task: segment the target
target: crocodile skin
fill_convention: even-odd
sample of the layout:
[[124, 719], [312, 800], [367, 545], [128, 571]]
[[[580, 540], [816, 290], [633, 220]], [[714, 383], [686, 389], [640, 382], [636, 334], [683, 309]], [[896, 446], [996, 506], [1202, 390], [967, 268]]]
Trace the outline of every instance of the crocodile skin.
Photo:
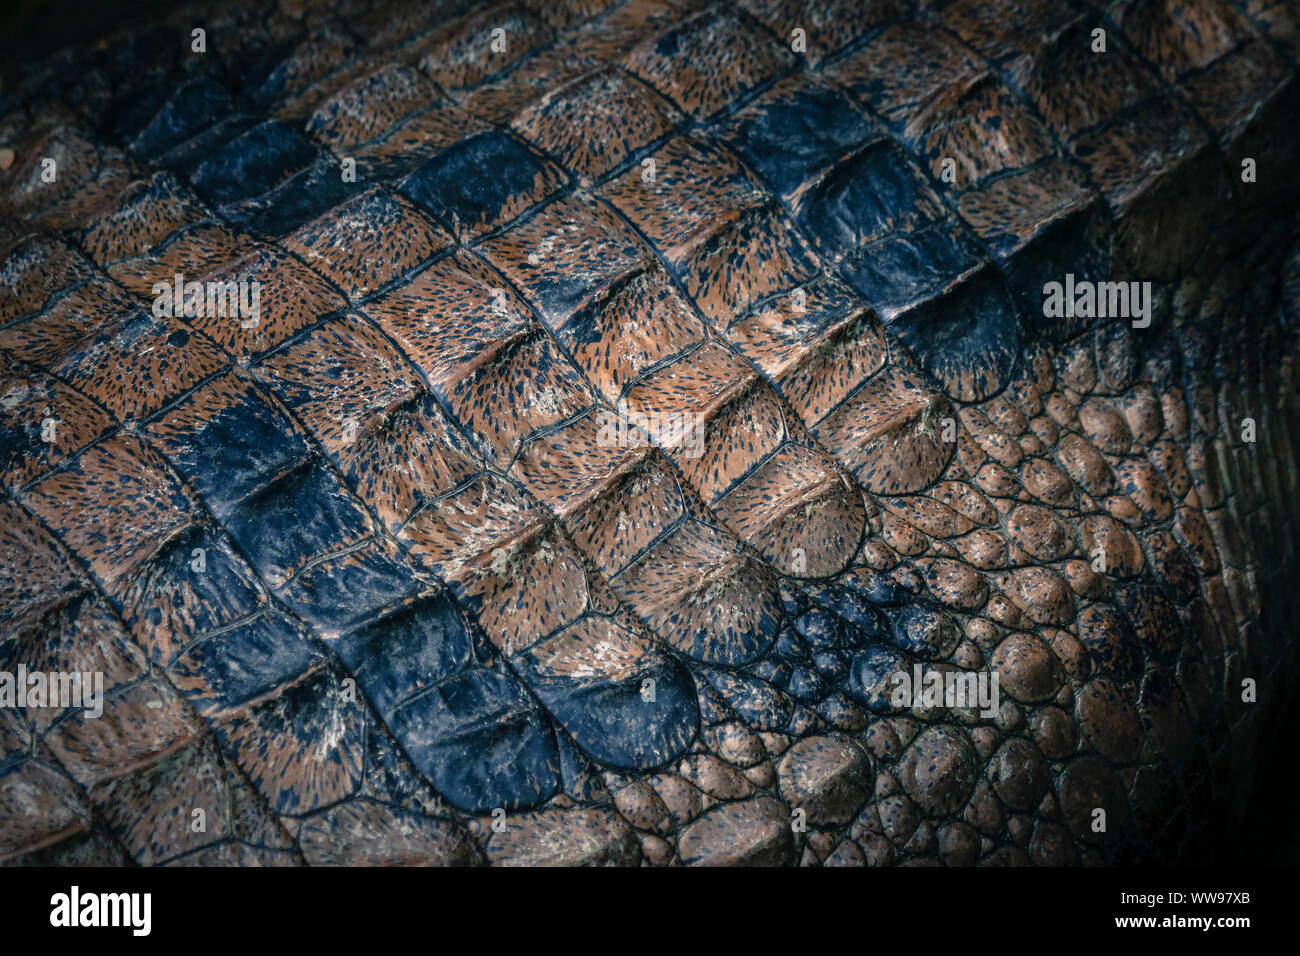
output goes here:
[[[102, 672], [104, 712], [0, 707], [0, 861], [127, 864], [1059, 864], [1192, 860], [1241, 824], [1257, 752], [1296, 680], [1298, 465], [1297, 36], [1296, 0], [1120, 2], [704, 2], [322, 3], [218, 4], [52, 58], [0, 103], [0, 669]], [[1066, 278], [1151, 282], [1151, 320], [1045, 316], [1043, 285]], [[882, 687], [914, 667], [998, 677], [997, 710], [896, 703]], [[261, 283], [257, 324], [222, 315], [157, 315], [155, 284], [186, 280]], [[651, 429], [610, 441], [620, 414]]]

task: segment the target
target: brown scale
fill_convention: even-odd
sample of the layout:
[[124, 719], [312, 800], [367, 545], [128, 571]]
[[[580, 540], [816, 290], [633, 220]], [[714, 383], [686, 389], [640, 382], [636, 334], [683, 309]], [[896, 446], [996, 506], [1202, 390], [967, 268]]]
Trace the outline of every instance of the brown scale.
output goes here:
[[[233, 756], [280, 813], [310, 808], [354, 792], [355, 774], [347, 769], [360, 758], [355, 749], [358, 736], [339, 741], [345, 752], [325, 762], [323, 752], [300, 763], [294, 755], [297, 745], [283, 735], [286, 729], [297, 733], [293, 724], [283, 724], [286, 705], [302, 715], [300, 726], [322, 720], [332, 728], [339, 719], [338, 689], [342, 674], [326, 673], [323, 681], [310, 678], [321, 669], [315, 664], [305, 674], [290, 679], [268, 696], [269, 703], [254, 701], [232, 711], [209, 710], [204, 716], [220, 724]], [[243, 561], [228, 553], [215, 556], [226, 574], [242, 568], [244, 592], [256, 598], [254, 605], [216, 609], [199, 606], [179, 592], [174, 605], [203, 611], [208, 624], [229, 626], [234, 620], [251, 621], [268, 613], [259, 596], [262, 590]], [[202, 662], [205, 655], [221, 652], [220, 641], [212, 638], [195, 642], [171, 664], [169, 675], [176, 685], [190, 691], [199, 707], [204, 710], [208, 685]], [[243, 378], [212, 382], [207, 389], [207, 415], [200, 408], [197, 421], [202, 424], [215, 409], [254, 398]], [[355, 547], [336, 558], [324, 558], [292, 580], [280, 582], [281, 593], [302, 586], [303, 581], [332, 563], [353, 561], [360, 552]], [[157, 440], [183, 449], [186, 414], [168, 418], [171, 429], [156, 432]], [[157, 646], [156, 636], [152, 643], [164, 660], [177, 649]], [[362, 542], [362, 549], [372, 551], [382, 546], [378, 541]], [[263, 475], [264, 483], [275, 480], [275, 471]], [[293, 829], [293, 818], [281, 816], [281, 821]], [[143, 626], [150, 619], [146, 613], [138, 618]], [[170, 622], [188, 630], [183, 619]]]
[[[489, 285], [499, 280], [471, 258], [462, 271], [459, 260], [443, 260], [409, 286], [392, 293], [367, 307], [369, 313], [379, 317], [384, 330], [403, 346], [464, 427], [478, 438], [503, 470], [519, 452], [521, 443], [536, 430], [559, 423], [592, 402], [584, 382], [571, 372], [542, 327], [530, 318], [524, 305], [501, 289], [499, 297]], [[441, 284], [439, 297], [454, 294], [458, 285], [466, 291], [450, 312], [432, 307], [419, 293], [440, 277], [452, 280]], [[384, 343], [381, 351], [389, 368], [401, 360]], [[421, 302], [418, 313], [402, 307], [413, 299]], [[432, 322], [421, 315], [430, 312]]]
[[99, 582], [111, 593], [158, 550], [162, 542], [191, 523], [193, 502], [167, 470], [161, 458], [134, 437], [117, 434], [84, 451], [74, 462], [22, 492], [21, 498], [89, 568]]
[[760, 624], [779, 615], [779, 595], [770, 570], [742, 549], [740, 542], [727, 532], [703, 523], [697, 516], [680, 520], [653, 549], [625, 567], [614, 578], [614, 586], [655, 633], [690, 657], [700, 660], [733, 663], [754, 659], [766, 648]]
[[[14, 448], [0, 470], [0, 479], [6, 487], [15, 490], [64, 465], [78, 452], [112, 430], [112, 418], [88, 399], [54, 378], [32, 372], [24, 375], [20, 366], [0, 381], [0, 395], [4, 396], [0, 409], [0, 420], [13, 430], [15, 438]], [[47, 438], [45, 432], [47, 422], [52, 423], [52, 429]]]
[[605, 297], [592, 305], [589, 317], [594, 326], [594, 336], [585, 335], [583, 323], [575, 319], [553, 328], [557, 341], [572, 357], [575, 364], [609, 404], [616, 404], [642, 373], [691, 348], [707, 336], [707, 331], [661, 267], [651, 264], [645, 270], [629, 274], [613, 286]]
[[[916, 143], [916, 149], [927, 168], [937, 175], [944, 157], [961, 157], [953, 162], [958, 183], [972, 186], [997, 173], [1033, 165], [1050, 155], [1052, 148], [1049, 137], [1023, 106], [988, 73], [977, 73], [963, 79], [962, 84], [914, 93], [924, 105], [910, 113], [903, 135]], [[986, 115], [999, 115], [1000, 123], [996, 135], [990, 136], [980, 128]]]
[[[626, 396], [629, 407], [639, 414], [651, 416], [663, 414], [666, 409], [678, 421], [688, 421], [690, 415], [709, 417], [708, 412], [738, 390], [733, 384], [723, 395], [687, 399], [693, 379], [696, 390], [710, 380], [720, 383], [735, 382], [739, 371], [753, 378], [743, 363], [716, 345], [706, 345], [692, 352], [689, 356], [650, 374], [648, 378], [633, 385]], [[754, 457], [735, 463], [717, 460], [717, 451], [699, 460], [684, 456], [679, 446], [674, 455], [675, 460], [707, 501], [715, 501], [738, 477], [755, 464]], [[834, 552], [845, 557], [831, 557], [825, 569], [820, 567], [814, 570], [839, 570], [856, 544], [856, 535], [839, 533], [834, 528], [836, 513], [823, 511], [821, 520], [829, 524], [821, 539], [833, 543], [840, 538]], [[761, 441], [780, 440], [783, 426], [778, 423], [755, 421], [747, 415], [736, 423], [752, 432]], [[766, 548], [770, 556], [786, 566], [795, 556], [794, 548], [779, 542]], [[536, 259], [539, 266], [555, 254], [541, 244], [529, 257], [529, 266]], [[760, 529], [778, 519], [774, 516], [767, 522], [756, 521], [742, 531], [742, 536], [750, 541]], [[726, 450], [738, 447], [738, 443], [715, 437], [708, 442], [710, 448]], [[656, 380], [672, 381], [672, 396], [656, 396]], [[700, 363], [705, 355], [733, 370], [720, 372]], [[846, 503], [850, 517], [857, 503], [849, 497]], [[774, 485], [790, 490], [790, 482], [778, 479]], [[619, 293], [630, 291], [624, 282], [615, 285]], [[610, 306], [606, 305], [595, 306], [603, 315]], [[687, 313], [683, 313], [683, 320], [697, 326]], [[676, 298], [670, 287], [663, 291], [670, 298]], [[760, 392], [751, 393], [762, 400], [765, 396]], [[562, 238], [553, 245], [568, 245]], [[519, 377], [515, 374], [508, 377], [512, 383]], [[824, 473], [820, 483], [825, 486], [827, 477]], [[709, 422], [710, 433], [718, 430]], [[539, 301], [538, 306], [545, 312], [545, 304]], [[507, 263], [503, 266], [509, 273], [512, 267]], [[610, 281], [602, 276], [596, 282]], [[638, 284], [639, 277], [629, 280]], [[541, 394], [551, 394], [545, 390], [539, 390]], [[678, 440], [690, 439], [688, 434]]]
[[347, 316], [320, 325], [282, 350], [270, 354], [255, 366], [254, 374], [291, 403], [297, 418], [309, 430], [332, 459], [347, 458], [359, 435], [375, 431], [386, 414], [407, 404], [424, 392], [422, 384], [377, 330], [359, 319]]
[[888, 0], [872, 3], [866, 7], [851, 0], [832, 0], [826, 3], [815, 0], [743, 0], [739, 5], [748, 13], [760, 21], [778, 38], [788, 41], [793, 24], [803, 27], [809, 35], [807, 55], [812, 63], [819, 64], [854, 41], [851, 32], [840, 28], [841, 24], [852, 21], [859, 33], [865, 33], [885, 22], [901, 17], [911, 11], [905, 0]]
[[[578, 516], [596, 498], [610, 496], [612, 487], [637, 471], [648, 454], [643, 449], [619, 447], [608, 440], [608, 410], [593, 405], [576, 420], [527, 442], [513, 462], [509, 474], [523, 484], [563, 520]], [[620, 522], [620, 527], [637, 527], [643, 535], [647, 526], [642, 522]]]
[[80, 246], [97, 262], [105, 264], [142, 254], [155, 247], [176, 230], [188, 224], [207, 218], [208, 214], [202, 203], [170, 174], [160, 172], [143, 179], [136, 179], [125, 187], [113, 203], [106, 203], [102, 211], [88, 222], [79, 237]]
[[709, 320], [723, 326], [754, 303], [776, 293], [799, 287], [817, 276], [818, 264], [807, 245], [797, 234], [784, 213], [770, 204], [740, 210], [725, 216], [719, 229], [711, 234], [696, 235], [690, 242], [664, 254], [673, 265], [688, 273], [683, 286]]
[[[214, 844], [230, 839], [247, 855], [242, 862], [290, 856], [291, 844], [286, 834], [269, 821], [244, 782], [225, 764], [214, 737], [207, 735], [178, 749], [148, 771], [108, 783], [93, 791], [105, 817], [133, 858], [143, 865], [154, 865], [178, 854], [201, 853]], [[176, 824], [178, 820], [194, 823], [193, 808], [204, 809], [204, 831]], [[177, 838], [162, 843], [157, 835], [171, 829], [181, 831]], [[221, 850], [210, 851], [216, 864], [222, 858]]]
[[653, 40], [647, 40], [631, 52], [625, 62], [630, 71], [667, 95], [686, 112], [697, 117], [707, 116], [740, 98], [744, 92], [790, 68], [795, 60], [789, 49], [745, 20], [732, 13], [707, 10], [686, 19], [678, 26]]
[[[648, 252], [632, 231], [588, 194], [578, 192], [550, 204], [506, 235], [487, 240], [481, 248], [487, 259], [510, 279], [550, 325], [557, 325], [574, 308], [589, 303], [594, 293], [637, 267]], [[557, 278], [563, 278], [576, 287], [566, 298], [564, 308], [549, 304], [541, 297], [541, 290]]]
[[674, 110], [654, 92], [629, 76], [612, 70], [587, 75], [554, 91], [520, 111], [511, 122], [511, 127], [551, 155], [565, 161], [581, 176], [594, 180], [613, 170], [632, 154], [669, 132], [679, 120]]
[[[333, 541], [316, 569], [380, 552], [428, 569], [482, 603], [478, 616], [496, 645], [565, 679], [634, 678], [674, 640], [693, 658], [747, 660], [749, 620], [781, 613], [774, 567], [799, 542], [832, 574], [857, 547], [856, 523], [872, 530], [846, 581], [871, 566], [948, 611], [917, 622], [959, 669], [993, 668], [1010, 698], [988, 724], [921, 711], [870, 721], [848, 701], [815, 715], [771, 694], [787, 723], [753, 729], [701, 689], [705, 731], [690, 753], [654, 774], [605, 773], [615, 792], [565, 793], [541, 810], [512, 814], [505, 833], [463, 829], [386, 793], [361, 752], [375, 716], [342, 717], [332, 665], [320, 663], [229, 713], [211, 713], [221, 742], [160, 677], [128, 689], [99, 726], [69, 720], [11, 772], [49, 796], [19, 817], [0, 784], [0, 856], [119, 860], [91, 806], [135, 861], [268, 862], [734, 862], [1106, 862], [1117, 842], [1090, 830], [1091, 808], [1105, 804], [1155, 834], [1205, 778], [1177, 772], [1196, 733], [1222, 747], [1214, 769], [1230, 780], [1255, 724], [1232, 690], [1260, 672], [1256, 623], [1269, 594], [1258, 578], [1273, 551], [1265, 503], [1287, 499], [1296, 464], [1284, 423], [1262, 409], [1287, 396], [1267, 362], [1289, 350], [1235, 303], [1246, 278], [1206, 274], [1173, 290], [1181, 345], [1203, 316], [1222, 323], [1218, 373], [1186, 347], [1186, 391], [1157, 360], [1142, 366], [1128, 330], [1100, 324], [1067, 346], [1025, 351], [1020, 378], [1001, 396], [955, 408], [864, 304], [822, 271], [828, 255], [793, 225], [801, 194], [773, 198], [701, 128], [658, 146], [655, 192], [636, 160], [690, 117], [724, 116], [800, 61], [789, 50], [791, 23], [809, 27], [809, 60], [896, 122], [926, 160], [957, 151], [966, 176], [950, 204], [981, 236], [1006, 231], [1020, 250], [1047, 224], [1106, 198], [1129, 269], [1161, 279], [1193, 274], [1195, 257], [1231, 255], [1234, 201], [1260, 211], [1290, 203], [1270, 164], [1285, 156], [1294, 78], [1263, 37], [1289, 42], [1283, 4], [1120, 5], [1106, 56], [1088, 53], [1090, 17], [1042, 4], [987, 25], [978, 4], [963, 2], [897, 24], [839, 61], [835, 52], [904, 10], [880, 4], [845, 30], [831, 6], [748, 0], [745, 14], [666, 4], [507, 4], [463, 17], [450, 8], [366, 14], [359, 54], [324, 11], [312, 11], [312, 41], [284, 14], [223, 13], [234, 44], [258, 34], [297, 42], [274, 115], [300, 119], [323, 144], [371, 160], [434, 154], [490, 123], [510, 123], [558, 164], [489, 222], [453, 224], [462, 240], [501, 230], [470, 255], [401, 199], [382, 190], [325, 214], [282, 243], [256, 248], [175, 183], [88, 139], [75, 113], [49, 103], [32, 123], [6, 196], [32, 222], [64, 229], [138, 299], [134, 305], [59, 238], [6, 219], [0, 348], [57, 376], [19, 366], [0, 389], [5, 414], [31, 439], [34, 400], [55, 408], [61, 442], [7, 461], [4, 542], [0, 614], [21, 630], [80, 614], [44, 652], [80, 654], [90, 629], [136, 645], [183, 683], [214, 645], [195, 629], [273, 612], [253, 570], [217, 545], [248, 585], [248, 603], [206, 607], [158, 558], [162, 544], [208, 521], [153, 449], [180, 456], [188, 429], [222, 408], [266, 399], [242, 372], [195, 384], [246, 356], [294, 415], [270, 403], [281, 425], [317, 444], [366, 508], [363, 538]], [[166, 352], [181, 320], [131, 329], [121, 321], [176, 271], [190, 279], [255, 275], [263, 280], [263, 327], [246, 336], [198, 319], [183, 358]], [[657, 450], [600, 448], [596, 413], [624, 397], [646, 410], [704, 410], [711, 445], [699, 462]], [[161, 815], [215, 798], [209, 835], [158, 836]], [[58, 190], [34, 189], [32, 149], [63, 156]], [[3, 748], [28, 753], [33, 727], [0, 711]], [[109, 430], [176, 401], [139, 439]], [[1183, 200], [1222, 181], [1233, 198], [1208, 211]], [[609, 124], [591, 111], [622, 96], [638, 122]], [[87, 593], [77, 560], [122, 608], [120, 620]], [[1261, 189], [1237, 186], [1239, 157], [1259, 153]], [[148, 384], [114, 375], [143, 341]], [[553, 194], [624, 164], [628, 172], [588, 193]], [[390, 282], [400, 287], [353, 315], [334, 288], [359, 301]], [[509, 53], [486, 56], [487, 31], [507, 24]], [[795, 839], [787, 823], [791, 805], [808, 810], [812, 831]], [[1254, 411], [1262, 444], [1243, 446], [1237, 424]], [[941, 387], [965, 398], [1001, 383], [952, 381]], [[1000, 136], [971, 138], [972, 122], [1002, 116]], [[281, 569], [280, 590], [319, 570]], [[524, 406], [505, 397], [518, 385], [544, 401]], [[1222, 731], [1214, 702], [1222, 687], [1232, 731]], [[831, 458], [883, 501], [865, 500]], [[786, 78], [770, 97], [822, 78]], [[518, 485], [483, 469], [488, 452]], [[1096, 545], [1106, 548], [1107, 571], [1089, 567]], [[446, 86], [476, 120], [436, 91]]]
[[110, 198], [106, 198], [101, 207], [80, 232], [79, 243], [98, 264], [110, 266], [144, 256], [152, 250], [156, 250], [178, 231], [210, 217], [210, 213], [200, 199], [168, 173], [156, 173], [149, 177], [135, 179]]
[[825, 577], [839, 573], [858, 550], [864, 524], [863, 505], [860, 492], [851, 484], [850, 479], [822, 454], [801, 444], [787, 442], [750, 476], [715, 504], [719, 514], [735, 532], [777, 569], [794, 576]]
[[193, 335], [181, 319], [171, 318], [156, 319], [132, 317], [100, 332], [94, 337], [71, 350], [50, 370], [121, 420], [146, 418], [205, 379], [227, 367], [228, 357], [215, 343]]
[[309, 132], [334, 151], [343, 151], [377, 137], [406, 115], [429, 105], [439, 95], [436, 87], [420, 73], [410, 68], [390, 65], [349, 84], [316, 109], [306, 126]]
[[[535, 51], [503, 76], [497, 75], [480, 85], [464, 92], [462, 101], [465, 111], [489, 123], [505, 125], [530, 104], [542, 99], [550, 92], [587, 74], [596, 72], [626, 51], [649, 23], [679, 14], [676, 8], [668, 4], [640, 3], [613, 7], [594, 22], [581, 19], [588, 15], [595, 16], [599, 10], [575, 12], [578, 17], [554, 43]], [[553, 17], [559, 7], [542, 3], [537, 10], [544, 20]]]
[[[344, 305], [344, 300], [319, 277], [285, 253], [266, 248], [245, 258], [208, 272], [199, 281], [206, 283], [260, 282], [260, 314], [253, 318], [232, 319], [208, 314], [209, 310], [192, 322], [192, 326], [206, 333], [227, 350], [247, 355], [265, 352]], [[254, 326], [247, 328], [242, 323], [256, 321]]]
[[7, 560], [0, 580], [3, 614], [0, 618], [6, 633], [15, 633], [24, 622], [37, 621], [45, 614], [60, 607], [86, 588], [87, 583], [69, 555], [37, 520], [16, 502], [0, 498], [0, 544], [6, 556], [22, 554], [24, 562]]
[[7, 293], [0, 302], [0, 317], [6, 324], [41, 309], [55, 293], [93, 276], [92, 266], [84, 257], [58, 238], [24, 231], [12, 244], [6, 242], [4, 247], [8, 261], [3, 280]]
[[1172, 82], [1188, 71], [1208, 66], [1238, 45], [1251, 32], [1244, 17], [1229, 5], [1203, 2], [1195, 2], [1177, 5], [1163, 2], [1141, 7], [1126, 3], [1118, 4], [1113, 15], [1118, 25], [1140, 54], [1157, 68], [1167, 81]]
[[[334, 96], [354, 82], [361, 80], [372, 72], [373, 66], [366, 62], [350, 62], [345, 58], [337, 62], [320, 65], [321, 73], [291, 95], [284, 97], [268, 110], [274, 117], [286, 120], [302, 119], [311, 116]], [[331, 56], [335, 51], [323, 48], [318, 55]]]
[[[553, 38], [552, 32], [537, 15], [520, 4], [507, 4], [469, 13], [441, 29], [431, 38], [433, 42], [418, 42], [424, 54], [420, 62], [421, 69], [443, 88], [453, 90], [475, 85], [487, 76], [507, 67], [534, 47], [543, 46]], [[505, 51], [490, 51], [484, 56], [483, 38], [495, 29], [503, 29], [508, 40]]]
[[689, 135], [673, 139], [650, 156], [655, 165], [655, 177], [649, 182], [637, 168], [609, 183], [603, 194], [637, 226], [652, 244], [671, 259], [676, 258], [673, 252], [697, 235], [707, 235], [720, 225], [719, 218], [730, 215], [735, 209], [753, 201], [757, 187], [744, 173], [737, 162], [725, 153]]
[[[405, 2], [367, 10], [359, 10], [356, 15], [356, 40], [364, 51], [378, 51], [389, 50], [423, 33], [436, 24], [447, 20], [460, 11], [454, 3], [439, 0], [431, 3], [415, 3]], [[336, 21], [318, 7], [309, 10], [313, 5], [294, 0], [285, 6], [285, 12], [298, 19], [306, 13], [319, 22], [329, 23], [331, 31]]]
[[480, 861], [480, 854], [465, 832], [448, 822], [390, 806], [371, 799], [360, 799], [347, 802], [312, 818], [299, 829], [298, 838], [304, 860], [310, 865], [420, 866], [431, 860], [441, 860], [450, 865], [471, 865]]
[[535, 866], [591, 865], [595, 866], [636, 865], [640, 855], [637, 841], [618, 817], [608, 810], [580, 808], [571, 811], [551, 810], [519, 814], [507, 822], [504, 830], [487, 834], [485, 851], [489, 862], [496, 865]]
[[870, 493], [903, 494], [920, 491], [937, 479], [952, 453], [951, 443], [942, 441], [944, 420], [956, 418], [951, 405], [938, 391], [927, 388], [921, 376], [892, 367], [881, 372], [819, 423], [813, 433], [823, 446], [832, 450], [865, 489]]
[[180, 274], [188, 281], [217, 281], [218, 277], [206, 277], [208, 272], [232, 262], [248, 251], [249, 238], [238, 231], [225, 226], [201, 223], [173, 234], [162, 248], [150, 253], [111, 264], [106, 269], [109, 275], [136, 296], [152, 298], [152, 290], [155, 283]]
[[[281, 815], [291, 817], [347, 798], [357, 792], [363, 783], [365, 723], [347, 715], [356, 705], [343, 699], [340, 678], [322, 664], [261, 701], [254, 701], [234, 713], [216, 716], [213, 725], [251, 782]], [[304, 748], [299, 734], [317, 743]]]
[[[699, 494], [746, 541], [758, 547], [777, 568], [809, 576], [821, 576], [840, 571], [856, 549], [862, 523], [860, 498], [848, 480], [821, 451], [808, 447], [808, 438], [775, 396], [737, 357], [710, 343], [637, 383], [627, 394], [628, 406], [646, 415], [667, 414], [679, 421], [700, 421], [702, 448], [679, 447], [666, 449]], [[813, 555], [813, 566], [797, 570], [796, 545]], [[733, 383], [720, 394], [709, 383]], [[782, 534], [773, 527], [789, 517], [790, 523]]]
[[648, 549], [657, 539], [701, 507], [691, 502], [672, 470], [655, 452], [649, 452], [620, 463], [611, 480], [600, 484], [597, 493], [584, 500], [585, 508], [571, 509], [566, 501], [559, 503], [557, 510], [568, 519], [566, 525], [585, 552], [615, 575]]
[[365, 161], [376, 164], [410, 155], [423, 155], [431, 157], [466, 136], [484, 129], [483, 125], [445, 96], [436, 100], [428, 107], [405, 118], [381, 136], [350, 151], [358, 161], [359, 171]]
[[[52, 753], [78, 783], [90, 788], [147, 765], [159, 755], [206, 732], [201, 722], [186, 707], [174, 690], [159, 681], [147, 678], [127, 686], [98, 719], [90, 720], [79, 715], [61, 724], [45, 738]], [[107, 674], [104, 682], [107, 690], [109, 685]]]
[[615, 5], [614, 0], [559, 0], [559, 2], [544, 2], [544, 0], [527, 0], [526, 6], [540, 17], [543, 22], [556, 31], [576, 29], [588, 21], [607, 11]]
[[[449, 246], [451, 242], [443, 230], [401, 197], [374, 191], [342, 205], [302, 228], [284, 241], [284, 247], [301, 258], [346, 293], [354, 302], [369, 295]], [[398, 236], [398, 248], [393, 248], [392, 236]]]
[[989, 589], [985, 581], [977, 572], [958, 561], [944, 558], [922, 558], [916, 561], [916, 565], [931, 595], [944, 605], [966, 611], [978, 611], [988, 599]]
[[655, 660], [653, 649], [641, 632], [623, 629], [611, 632], [612, 623], [590, 612], [613, 609], [617, 603], [603, 596], [604, 581], [589, 578], [585, 562], [564, 531], [558, 528], [526, 496], [487, 473], [465, 491], [417, 513], [401, 532], [413, 554], [466, 595], [481, 601], [478, 621], [508, 656], [521, 652], [551, 633], [569, 625], [601, 629], [624, 637], [617, 641], [576, 641], [571, 626], [532, 650], [544, 660], [577, 662], [578, 671], [568, 672], [547, 664], [547, 673], [580, 679], [588, 675], [617, 676], [619, 667], [635, 667], [634, 674]]
[[342, 65], [351, 54], [353, 44], [342, 35], [331, 30], [324, 30], [315, 35], [304, 39], [296, 45], [277, 67], [284, 75], [286, 83], [283, 93], [283, 100], [291, 100], [294, 95]]
[[[77, 129], [60, 125], [23, 149], [26, 160], [13, 168], [10, 198], [16, 211], [35, 222], [56, 229], [68, 229], [83, 223], [105, 197], [113, 195], [133, 178], [133, 164], [117, 150], [101, 150], [81, 136]], [[46, 182], [47, 159], [54, 161], [54, 181]]]
[[939, 85], [978, 71], [978, 61], [946, 35], [915, 21], [906, 21], [888, 26], [864, 51], [856, 51], [827, 70], [833, 78], [847, 86], [874, 90], [873, 105], [881, 115], [890, 120], [905, 120], [923, 103], [928, 92]]
[[[815, 427], [827, 414], [885, 365], [888, 359], [888, 343], [880, 320], [869, 310], [859, 305], [836, 280], [827, 278], [760, 302], [726, 329], [727, 338], [774, 383], [780, 394], [810, 427]], [[813, 320], [823, 309], [833, 310], [837, 318], [825, 326]]]
[[[85, 796], [64, 773], [40, 759], [47, 753], [43, 750], [36, 755], [30, 755], [30, 733], [19, 717], [6, 710], [0, 713], [0, 746], [7, 760], [14, 760], [13, 783], [0, 799], [4, 812], [0, 819], [0, 851], [8, 855], [23, 852], [38, 853], [47, 847], [65, 845], [91, 828], [91, 811]], [[13, 796], [25, 791], [42, 795], [38, 801], [20, 801]], [[106, 853], [101, 859], [112, 860]]]
[[1074, 10], [1066, 0], [1016, 0], [1003, 8], [1004, 15], [989, 23], [976, 0], [957, 0], [943, 11], [942, 25], [973, 50], [1002, 68], [1014, 72], [1018, 59], [1033, 53], [1044, 40], [1086, 16]]

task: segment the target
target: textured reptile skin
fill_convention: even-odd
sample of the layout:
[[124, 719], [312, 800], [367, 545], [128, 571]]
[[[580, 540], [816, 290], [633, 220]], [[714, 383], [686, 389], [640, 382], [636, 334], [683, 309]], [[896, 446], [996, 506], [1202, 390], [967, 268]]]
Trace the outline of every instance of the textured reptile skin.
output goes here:
[[[0, 670], [102, 671], [105, 712], [0, 708], [0, 861], [160, 864], [499, 863], [1060, 864], [1188, 859], [1239, 824], [1258, 746], [1295, 679], [1298, 353], [1296, 1], [940, 3], [646, 2], [327, 4], [258, 0], [191, 14], [55, 58], [0, 103], [0, 354]], [[1152, 282], [1151, 327], [1122, 318], [1044, 318], [1043, 285], [1066, 277]], [[999, 676], [997, 711], [893, 703], [875, 693], [912, 665]], [[185, 279], [260, 282], [260, 320], [153, 315], [154, 283]], [[616, 444], [604, 434], [616, 409], [657, 422], [702, 422], [702, 431]]]

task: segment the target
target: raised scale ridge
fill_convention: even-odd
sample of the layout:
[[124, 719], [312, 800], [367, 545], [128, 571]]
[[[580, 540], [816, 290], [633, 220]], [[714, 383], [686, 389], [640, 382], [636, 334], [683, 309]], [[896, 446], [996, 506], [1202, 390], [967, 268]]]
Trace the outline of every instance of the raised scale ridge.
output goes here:
[[[199, 6], [51, 57], [0, 97], [0, 672], [102, 675], [102, 712], [36, 703], [25, 680], [0, 713], [0, 860], [13, 864], [1070, 864], [1193, 861], [1241, 823], [1263, 745], [1297, 684], [1300, 284], [1297, 0], [848, 2], [528, 0], [502, 3], [241, 0]], [[897, 675], [990, 692], [988, 701], [897, 695]]]

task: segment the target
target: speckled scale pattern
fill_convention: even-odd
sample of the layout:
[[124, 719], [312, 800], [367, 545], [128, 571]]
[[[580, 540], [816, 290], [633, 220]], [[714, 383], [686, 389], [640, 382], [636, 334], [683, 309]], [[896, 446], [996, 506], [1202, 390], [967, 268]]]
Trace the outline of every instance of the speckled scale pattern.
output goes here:
[[[1243, 676], [1270, 700], [1293, 674], [1295, 522], [1297, 239], [1295, 5], [1261, 0], [1013, 4], [750, 1], [372, 2], [338, 14], [327, 3], [235, 3], [207, 13], [209, 53], [187, 53], [188, 14], [64, 57], [0, 100], [0, 130], [16, 161], [0, 178], [0, 667], [94, 668], [106, 674], [105, 716], [0, 708], [0, 861], [168, 864], [1064, 864], [1185, 859], [1242, 807], [1237, 793], [1270, 711], [1239, 701]], [[1155, 282], [1155, 322], [1042, 318], [1041, 286], [1065, 274]], [[890, 704], [888, 675], [913, 664], [1000, 677], [998, 713]], [[261, 321], [152, 315], [153, 283], [260, 280]], [[699, 446], [658, 425], [606, 437], [617, 420], [699, 423]], [[1105, 835], [1088, 826], [1099, 801], [1114, 823]], [[41, 156], [58, 160], [56, 183], [41, 182]], [[208, 813], [206, 833], [183, 825], [195, 807]], [[1107, 30], [1108, 53], [1089, 52], [1094, 27]], [[1242, 157], [1258, 160], [1256, 184], [1239, 178]]]

